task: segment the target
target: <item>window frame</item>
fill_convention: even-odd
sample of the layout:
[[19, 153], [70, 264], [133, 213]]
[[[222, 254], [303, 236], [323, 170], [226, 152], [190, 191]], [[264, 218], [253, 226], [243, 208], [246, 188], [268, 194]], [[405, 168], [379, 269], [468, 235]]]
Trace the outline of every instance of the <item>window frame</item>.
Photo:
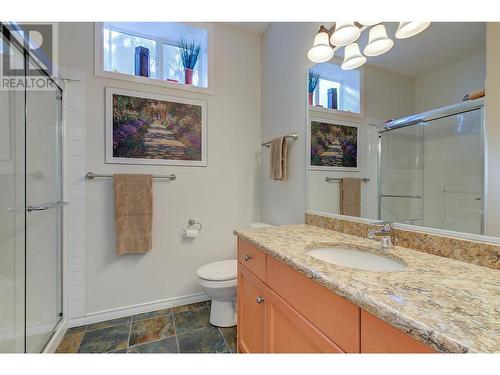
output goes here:
[[[214, 77], [215, 73], [214, 58], [214, 46], [213, 39], [214, 30], [212, 25], [201, 23], [195, 23], [187, 22], [186, 24], [203, 29], [207, 31], [207, 87], [203, 87], [183, 84], [183, 83], [167, 81], [163, 78], [163, 44], [179, 47], [174, 41], [166, 38], [153, 38], [147, 35], [142, 35], [115, 27], [110, 28], [110, 31], [114, 31], [155, 41], [157, 44], [156, 48], [157, 58], [156, 68], [159, 78], [154, 78], [131, 75], [118, 72], [108, 71], [104, 69], [104, 51], [103, 36], [104, 22], [96, 22], [94, 27], [95, 53], [95, 76], [120, 80], [168, 88], [213, 95], [215, 94], [215, 83]], [[203, 67], [202, 58], [198, 62], [200, 71]]]
[[[347, 119], [352, 118], [357, 119], [361, 119], [365, 118], [365, 66], [356, 69], [360, 74], [360, 113], [332, 109], [316, 106], [314, 102], [313, 105], [308, 105], [308, 111], [311, 111], [311, 113], [315, 113], [320, 116], [322, 114], [329, 115], [336, 115]], [[330, 62], [340, 66], [341, 62], [336, 56]], [[310, 69], [314, 67], [314, 65], [310, 65], [306, 72], [308, 73]], [[342, 80], [340, 82], [341, 86], [341, 90], [344, 85]], [[338, 81], [327, 77], [327, 79], [338, 82]], [[306, 79], [308, 77], [306, 74]]]

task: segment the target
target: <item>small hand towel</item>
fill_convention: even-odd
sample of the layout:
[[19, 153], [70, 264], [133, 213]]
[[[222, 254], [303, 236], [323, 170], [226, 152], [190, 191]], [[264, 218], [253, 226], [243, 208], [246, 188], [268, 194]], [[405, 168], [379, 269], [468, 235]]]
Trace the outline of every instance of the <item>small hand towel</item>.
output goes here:
[[287, 179], [287, 141], [286, 137], [279, 137], [272, 140], [270, 148], [270, 175], [273, 180], [286, 181]]
[[357, 178], [341, 178], [340, 185], [340, 214], [350, 216], [360, 217], [361, 195], [361, 179]]
[[117, 254], [121, 255], [129, 253], [144, 253], [150, 250], [152, 246], [152, 220], [153, 208], [152, 185], [152, 175], [130, 174], [114, 174], [113, 178], [115, 217], [116, 247]]

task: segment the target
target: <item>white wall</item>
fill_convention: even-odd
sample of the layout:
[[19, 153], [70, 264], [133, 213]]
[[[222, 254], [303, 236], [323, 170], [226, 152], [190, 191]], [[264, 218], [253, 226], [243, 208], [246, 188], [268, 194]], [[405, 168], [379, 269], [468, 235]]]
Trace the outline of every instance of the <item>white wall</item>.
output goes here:
[[[215, 56], [215, 95], [202, 95], [109, 79], [94, 77], [94, 28], [92, 23], [61, 24], [60, 31], [60, 64], [65, 67], [87, 71], [86, 129], [87, 153], [87, 170], [101, 173], [126, 172], [162, 174], [176, 173], [176, 182], [154, 181], [153, 249], [148, 254], [117, 256], [114, 247], [115, 243], [112, 183], [109, 178], [87, 182], [85, 271], [86, 297], [86, 314], [163, 301], [167, 299], [196, 294], [200, 291], [195, 273], [197, 268], [207, 262], [235, 258], [235, 241], [232, 230], [260, 219], [259, 203], [260, 104], [260, 58], [260, 37], [256, 34], [218, 24], [214, 26]], [[208, 100], [208, 168], [185, 167], [105, 165], [104, 90], [108, 86]], [[182, 229], [190, 218], [198, 220], [204, 225], [201, 235], [192, 242], [182, 238]]]
[[272, 181], [269, 176], [269, 149], [262, 149], [262, 219], [273, 224], [296, 223], [303, 223], [306, 206], [306, 135], [307, 103], [307, 71], [311, 64], [307, 59], [306, 54], [311, 42], [311, 35], [315, 35], [318, 25], [309, 23], [271, 23], [266, 29], [262, 38], [262, 140], [267, 141], [275, 137], [286, 134], [291, 131], [297, 132], [300, 138], [291, 145], [289, 150], [288, 167], [289, 177], [288, 181]]
[[385, 121], [391, 119], [405, 116], [413, 113], [414, 91], [414, 80], [411, 78], [391, 73], [366, 65], [364, 68], [364, 90], [365, 114], [368, 119], [372, 119]]
[[485, 81], [486, 57], [485, 53], [481, 53], [469, 57], [465, 59], [422, 76], [415, 78], [415, 113], [419, 113], [425, 111], [460, 102], [466, 94], [472, 91], [484, 89]]

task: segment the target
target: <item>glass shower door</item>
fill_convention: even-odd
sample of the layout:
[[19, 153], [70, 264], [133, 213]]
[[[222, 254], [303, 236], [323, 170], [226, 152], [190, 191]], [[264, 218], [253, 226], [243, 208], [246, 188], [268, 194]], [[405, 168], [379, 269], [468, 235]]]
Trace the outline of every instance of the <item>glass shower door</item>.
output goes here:
[[424, 182], [423, 193], [425, 198], [423, 206], [424, 225], [430, 227], [477, 234], [482, 234], [483, 204], [483, 161], [482, 128], [482, 109], [478, 109], [450, 116], [426, 122], [424, 128]]
[[[0, 353], [24, 352], [24, 326], [25, 302], [24, 298], [25, 280], [25, 159], [25, 107], [24, 90], [0, 90], [0, 235]], [[11, 48], [10, 53], [18, 68], [23, 69], [24, 59], [22, 52], [15, 48]], [[6, 38], [2, 35], [1, 54], [9, 51]]]
[[41, 91], [27, 88], [26, 95], [26, 227], [26, 352], [40, 352], [49, 340], [62, 316], [62, 280], [62, 252], [62, 154], [61, 91], [56, 85], [51, 89]]
[[380, 144], [379, 193], [379, 216], [381, 220], [417, 225], [423, 225], [423, 217], [422, 213], [423, 203], [423, 130], [422, 123], [380, 133]]

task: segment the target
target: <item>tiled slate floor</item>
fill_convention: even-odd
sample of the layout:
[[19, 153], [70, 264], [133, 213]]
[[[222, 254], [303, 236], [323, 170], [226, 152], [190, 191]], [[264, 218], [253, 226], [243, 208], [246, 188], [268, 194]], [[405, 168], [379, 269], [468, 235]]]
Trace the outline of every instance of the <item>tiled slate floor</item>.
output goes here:
[[56, 352], [61, 353], [225, 353], [236, 352], [236, 327], [220, 328], [213, 326], [209, 323], [210, 303], [207, 301], [121, 318], [69, 329], [66, 333]]

